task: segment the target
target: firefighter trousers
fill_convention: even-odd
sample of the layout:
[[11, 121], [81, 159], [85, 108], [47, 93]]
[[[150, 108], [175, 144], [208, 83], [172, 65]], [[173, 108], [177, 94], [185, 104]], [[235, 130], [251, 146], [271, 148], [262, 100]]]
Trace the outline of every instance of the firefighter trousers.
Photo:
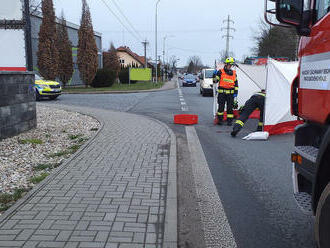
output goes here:
[[223, 120], [223, 119], [225, 104], [227, 107], [227, 121], [228, 123], [232, 123], [234, 117], [233, 112], [234, 99], [234, 95], [233, 94], [219, 93], [218, 96], [218, 111], [217, 116], [218, 114], [218, 119], [221, 123]]
[[249, 117], [252, 113], [255, 110], [259, 108], [260, 112], [260, 116], [257, 131], [262, 131], [264, 114], [264, 97], [257, 95], [253, 95], [245, 104], [239, 118], [237, 119], [233, 128], [233, 131], [240, 131]]

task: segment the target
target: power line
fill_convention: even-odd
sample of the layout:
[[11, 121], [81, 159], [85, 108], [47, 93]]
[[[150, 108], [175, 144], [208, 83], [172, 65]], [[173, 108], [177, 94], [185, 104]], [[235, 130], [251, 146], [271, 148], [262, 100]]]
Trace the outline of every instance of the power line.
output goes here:
[[123, 12], [120, 7], [117, 3], [116, 0], [109, 0], [113, 2], [117, 9], [124, 18], [129, 25], [132, 29], [140, 38], [142, 41], [142, 38], [138, 31], [137, 31], [133, 25]]
[[218, 52], [214, 52], [210, 51], [209, 52], [205, 51], [199, 51], [190, 49], [186, 49], [177, 47], [171, 47], [168, 49], [172, 49], [179, 50], [189, 52], [199, 53], [208, 54], [218, 54]]
[[101, 0], [107, 8], [115, 17], [126, 30], [134, 37], [135, 37], [139, 42], [140, 38], [130, 30], [127, 27], [117, 15], [110, 7], [105, 0]]

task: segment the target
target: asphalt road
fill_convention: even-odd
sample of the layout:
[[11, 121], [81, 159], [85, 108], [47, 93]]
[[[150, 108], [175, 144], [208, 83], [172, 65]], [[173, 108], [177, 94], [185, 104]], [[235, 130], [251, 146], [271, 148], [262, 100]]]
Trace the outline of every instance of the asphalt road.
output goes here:
[[[290, 153], [293, 147], [293, 135], [272, 136], [268, 141], [243, 141], [241, 138], [256, 128], [256, 120], [248, 121], [247, 125], [235, 139], [230, 136], [231, 127], [223, 126], [214, 126], [212, 118], [212, 97], [202, 97], [199, 93], [199, 88], [182, 88], [184, 99], [189, 109], [186, 113], [199, 114], [199, 124], [195, 126], [213, 178], [232, 230], [238, 247], [248, 248], [291, 247], [311, 248], [316, 246], [313, 241], [313, 218], [301, 212], [293, 199], [290, 162]], [[135, 113], [158, 119], [170, 126], [179, 137], [185, 137], [185, 130], [183, 126], [173, 124], [173, 115], [182, 113], [178, 89], [168, 91], [122, 95], [63, 95], [54, 103], [95, 107]]]

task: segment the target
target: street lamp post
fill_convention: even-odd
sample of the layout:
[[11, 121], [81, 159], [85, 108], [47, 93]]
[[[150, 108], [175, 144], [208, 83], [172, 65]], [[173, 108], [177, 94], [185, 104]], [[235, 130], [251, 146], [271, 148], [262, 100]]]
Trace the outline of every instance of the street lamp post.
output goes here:
[[158, 5], [160, 1], [161, 0], [157, 0], [156, 5], [155, 22], [155, 53], [156, 69], [156, 85], [158, 82], [158, 63], [157, 44], [158, 37], [157, 36], [157, 27], [158, 11]]
[[[167, 37], [168, 38], [175, 37], [172, 35], [165, 35], [163, 39], [163, 69], [165, 72], [165, 50], [166, 44], [165, 46], [166, 42]], [[163, 81], [165, 81], [165, 76], [163, 72]]]

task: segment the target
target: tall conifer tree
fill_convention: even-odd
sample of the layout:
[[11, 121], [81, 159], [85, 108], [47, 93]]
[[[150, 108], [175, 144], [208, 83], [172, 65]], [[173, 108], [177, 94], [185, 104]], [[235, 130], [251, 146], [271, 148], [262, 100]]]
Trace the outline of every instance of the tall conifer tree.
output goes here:
[[48, 80], [55, 80], [57, 75], [58, 65], [58, 51], [56, 45], [56, 29], [55, 14], [52, 0], [42, 0], [42, 16], [43, 14], [42, 22], [39, 33], [39, 42], [37, 54], [38, 58], [38, 66], [41, 76]]
[[81, 23], [78, 34], [79, 38], [78, 47], [77, 61], [80, 74], [81, 78], [87, 87], [87, 86], [91, 84], [96, 74], [98, 66], [98, 51], [94, 35], [90, 11], [88, 6], [86, 0], [82, 0], [82, 14]]

